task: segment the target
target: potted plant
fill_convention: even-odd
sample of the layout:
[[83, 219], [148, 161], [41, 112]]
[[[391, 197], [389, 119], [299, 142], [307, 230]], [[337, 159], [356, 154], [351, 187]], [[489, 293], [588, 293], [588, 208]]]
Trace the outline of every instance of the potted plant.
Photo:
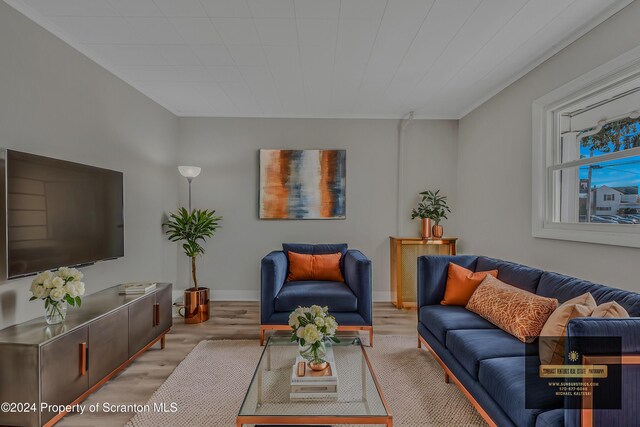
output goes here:
[[194, 210], [190, 211], [183, 207], [175, 213], [170, 213], [169, 218], [164, 224], [169, 240], [174, 242], [183, 241], [182, 247], [185, 253], [191, 260], [191, 274], [194, 286], [184, 290], [184, 311], [185, 323], [200, 323], [209, 319], [209, 289], [205, 287], [199, 287], [196, 271], [196, 258], [204, 254], [206, 249], [200, 244], [205, 242], [207, 238], [211, 238], [219, 227], [219, 222], [223, 217], [215, 215], [215, 210]]
[[411, 219], [422, 218], [422, 228], [421, 233], [423, 239], [432, 238], [430, 237], [439, 238], [443, 237], [443, 228], [440, 224], [442, 219], [448, 219], [447, 214], [451, 212], [446, 201], [447, 197], [439, 194], [440, 190], [433, 191], [429, 190], [419, 193], [422, 197], [417, 207], [413, 209]]

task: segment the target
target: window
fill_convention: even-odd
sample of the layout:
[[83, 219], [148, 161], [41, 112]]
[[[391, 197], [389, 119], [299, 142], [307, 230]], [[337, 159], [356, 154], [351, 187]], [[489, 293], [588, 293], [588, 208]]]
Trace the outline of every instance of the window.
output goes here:
[[634, 51], [634, 61], [628, 54], [616, 59], [537, 100], [533, 105], [533, 214], [532, 235], [538, 237], [640, 247], [640, 64], [640, 47]]

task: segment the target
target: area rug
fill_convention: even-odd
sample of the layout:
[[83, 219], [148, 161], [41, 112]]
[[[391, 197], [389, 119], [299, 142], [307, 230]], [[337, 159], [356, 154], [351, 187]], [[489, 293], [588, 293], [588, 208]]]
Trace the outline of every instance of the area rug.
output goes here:
[[[127, 427], [176, 426], [199, 426], [234, 427], [236, 416], [263, 348], [254, 340], [217, 340], [200, 342], [181, 363], [153, 395], [149, 401], [128, 423]], [[486, 426], [483, 420], [455, 385], [445, 383], [442, 369], [426, 350], [417, 348], [415, 337], [377, 336], [374, 347], [366, 349], [394, 420], [394, 427], [457, 426]]]

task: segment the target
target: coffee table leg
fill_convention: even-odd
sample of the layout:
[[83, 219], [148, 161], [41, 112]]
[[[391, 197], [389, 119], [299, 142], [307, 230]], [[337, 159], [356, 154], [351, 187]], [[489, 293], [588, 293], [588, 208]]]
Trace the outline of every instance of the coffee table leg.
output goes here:
[[243, 425], [243, 423], [242, 422], [238, 420], [236, 424], [236, 427], [242, 427]]

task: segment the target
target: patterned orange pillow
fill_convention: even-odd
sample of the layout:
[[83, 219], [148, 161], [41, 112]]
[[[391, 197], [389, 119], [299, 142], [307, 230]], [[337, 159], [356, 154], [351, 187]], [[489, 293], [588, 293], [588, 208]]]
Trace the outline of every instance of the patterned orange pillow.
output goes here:
[[533, 342], [539, 335], [544, 325], [549, 317], [557, 307], [558, 303], [556, 299], [542, 297], [507, 284], [488, 274], [472, 295], [466, 307], [470, 311], [474, 312], [520, 340], [527, 343]]

